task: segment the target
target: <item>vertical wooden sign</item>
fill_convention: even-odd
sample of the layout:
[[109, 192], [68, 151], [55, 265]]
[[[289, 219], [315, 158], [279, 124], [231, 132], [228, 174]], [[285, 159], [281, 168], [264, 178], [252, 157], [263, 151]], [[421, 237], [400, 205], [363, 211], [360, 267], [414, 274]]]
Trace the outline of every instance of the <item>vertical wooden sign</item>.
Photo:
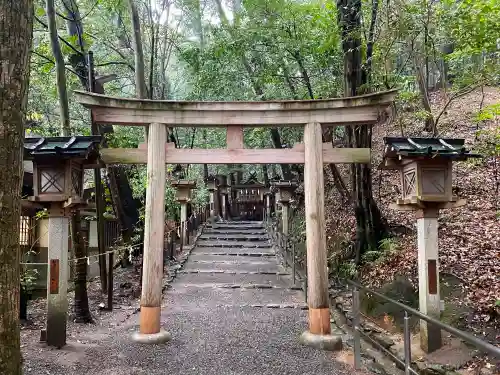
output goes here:
[[50, 262], [50, 294], [58, 294], [59, 292], [59, 259], [51, 259]]
[[428, 262], [428, 288], [429, 294], [434, 295], [438, 294], [437, 293], [437, 263], [435, 259], [429, 259]]

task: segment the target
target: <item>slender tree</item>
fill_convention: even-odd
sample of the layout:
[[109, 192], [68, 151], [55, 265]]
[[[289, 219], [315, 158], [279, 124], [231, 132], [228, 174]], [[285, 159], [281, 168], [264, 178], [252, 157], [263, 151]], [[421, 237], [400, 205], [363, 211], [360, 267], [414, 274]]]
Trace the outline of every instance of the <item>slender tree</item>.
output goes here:
[[[73, 252], [76, 259], [74, 278], [75, 290], [75, 303], [74, 307], [75, 319], [78, 322], [87, 323], [92, 322], [88, 299], [87, 286], [87, 263], [85, 258], [88, 254], [88, 248], [84, 244], [81, 237], [81, 217], [77, 208], [72, 214], [71, 221], [71, 236]], [[67, 83], [64, 57], [61, 50], [57, 28], [54, 0], [46, 0], [47, 18], [51, 48], [54, 56], [60, 113], [61, 129], [61, 135], [66, 136], [71, 136], [71, 131], [69, 113], [69, 101], [67, 91]]]
[[22, 373], [22, 361], [20, 347], [19, 314], [20, 268], [19, 224], [21, 212], [21, 190], [23, 171], [23, 156], [22, 152], [24, 133], [24, 125], [29, 73], [29, 52], [31, 47], [32, 37], [33, 2], [29, 0], [0, 0], [0, 192], [0, 366], [0, 374], [18, 375]]
[[70, 126], [69, 107], [66, 78], [65, 64], [64, 57], [62, 53], [58, 37], [56, 18], [56, 14], [54, 0], [46, 0], [46, 4], [47, 20], [50, 38], [50, 42], [55, 63], [57, 91], [58, 92], [60, 113], [59, 112], [61, 123], [61, 136], [69, 136], [71, 132]]
[[[342, 36], [342, 48], [344, 55], [344, 95], [349, 97], [359, 95], [369, 90], [373, 53], [374, 33], [378, 9], [378, 0], [373, 0], [369, 33], [366, 43], [366, 56], [363, 64], [362, 31], [361, 26], [362, 0], [337, 0], [338, 18]], [[371, 166], [367, 164], [353, 164], [351, 172], [356, 221], [356, 249], [355, 256], [356, 262], [360, 263], [362, 252], [377, 249], [380, 242], [385, 236], [387, 232], [384, 220], [373, 196]], [[354, 127], [346, 127], [347, 140], [350, 147], [371, 148], [372, 140], [372, 125]]]

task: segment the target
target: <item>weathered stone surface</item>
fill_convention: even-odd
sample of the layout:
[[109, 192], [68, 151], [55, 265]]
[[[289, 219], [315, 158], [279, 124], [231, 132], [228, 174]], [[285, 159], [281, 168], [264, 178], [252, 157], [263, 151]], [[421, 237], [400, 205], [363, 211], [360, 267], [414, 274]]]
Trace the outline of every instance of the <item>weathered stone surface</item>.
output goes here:
[[306, 330], [300, 337], [301, 344], [312, 347], [318, 349], [330, 351], [337, 351], [342, 350], [342, 338], [337, 335], [319, 335], [313, 334]]
[[170, 333], [163, 330], [160, 330], [160, 332], [155, 334], [142, 334], [138, 332], [134, 332], [132, 335], [132, 340], [138, 343], [145, 344], [160, 344], [165, 343], [171, 340], [171, 335]]
[[394, 341], [388, 336], [384, 334], [380, 333], [374, 333], [370, 336], [379, 343], [386, 349], [390, 348], [393, 344], [394, 346]]

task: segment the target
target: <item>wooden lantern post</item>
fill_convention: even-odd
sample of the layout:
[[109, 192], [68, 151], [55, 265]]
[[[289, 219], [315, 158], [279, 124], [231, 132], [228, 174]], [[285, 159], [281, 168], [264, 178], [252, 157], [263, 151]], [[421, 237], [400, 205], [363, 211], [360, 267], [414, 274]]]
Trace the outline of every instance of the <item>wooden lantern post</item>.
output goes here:
[[281, 204], [282, 212], [282, 230], [284, 235], [288, 237], [289, 231], [289, 225], [288, 221], [289, 217], [289, 206], [292, 195], [297, 186], [295, 182], [289, 181], [276, 181], [271, 184], [273, 189], [277, 190], [277, 195], [276, 193], [277, 201]]
[[66, 331], [68, 304], [67, 295], [69, 272], [68, 262], [69, 240], [69, 219], [71, 210], [84, 208], [87, 202], [83, 197], [84, 191], [83, 187], [84, 169], [95, 163], [98, 157], [97, 145], [101, 142], [101, 137], [97, 136], [83, 137], [70, 137], [26, 138], [24, 148], [24, 159], [33, 161], [33, 185], [34, 195], [27, 199], [31, 202], [35, 202], [48, 209], [49, 218], [48, 225], [47, 321], [45, 333], [41, 336], [48, 345], [60, 348], [66, 344]]
[[192, 189], [196, 188], [196, 182], [189, 180], [179, 180], [172, 183], [172, 186], [176, 188], [176, 198], [180, 205], [180, 216], [182, 232], [183, 243], [185, 246], [188, 242], [187, 219], [188, 221], [187, 212], [187, 205], [190, 200], [191, 195], [190, 194]]
[[[466, 204], [465, 200], [452, 196], [452, 162], [480, 156], [465, 151], [464, 139], [416, 138], [389, 137], [384, 139], [386, 145], [384, 158], [381, 168], [399, 170], [401, 178], [401, 196], [391, 207], [398, 210], [409, 211], [416, 211], [417, 229], [419, 292], [419, 308], [422, 313], [439, 320], [441, 312], [439, 273], [438, 240], [438, 218], [440, 209], [456, 208]], [[420, 324], [420, 346], [426, 352], [432, 352], [442, 347], [441, 329], [421, 319]]]

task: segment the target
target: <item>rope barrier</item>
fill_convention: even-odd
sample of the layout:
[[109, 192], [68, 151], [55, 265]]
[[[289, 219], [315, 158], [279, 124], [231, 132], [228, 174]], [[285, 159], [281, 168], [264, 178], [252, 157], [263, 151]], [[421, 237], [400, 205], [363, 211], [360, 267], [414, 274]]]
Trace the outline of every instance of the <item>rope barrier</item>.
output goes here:
[[[87, 263], [90, 264], [89, 261], [91, 258], [96, 258], [110, 254], [114, 254], [134, 247], [144, 245], [144, 243], [136, 243], [138, 244], [124, 246], [107, 251], [103, 253], [99, 253], [85, 256], [86, 257], [75, 258], [69, 259], [68, 263], [72, 262], [76, 262], [80, 260], [87, 260]], [[175, 231], [181, 238], [179, 231], [182, 227], [183, 223], [192, 223], [198, 217], [194, 214], [190, 214], [192, 215], [184, 222], [182, 222], [178, 225], [171, 229], [165, 233], [165, 237], [170, 236]], [[48, 263], [28, 262], [21, 262], [20, 265], [35, 266], [48, 266]]]

